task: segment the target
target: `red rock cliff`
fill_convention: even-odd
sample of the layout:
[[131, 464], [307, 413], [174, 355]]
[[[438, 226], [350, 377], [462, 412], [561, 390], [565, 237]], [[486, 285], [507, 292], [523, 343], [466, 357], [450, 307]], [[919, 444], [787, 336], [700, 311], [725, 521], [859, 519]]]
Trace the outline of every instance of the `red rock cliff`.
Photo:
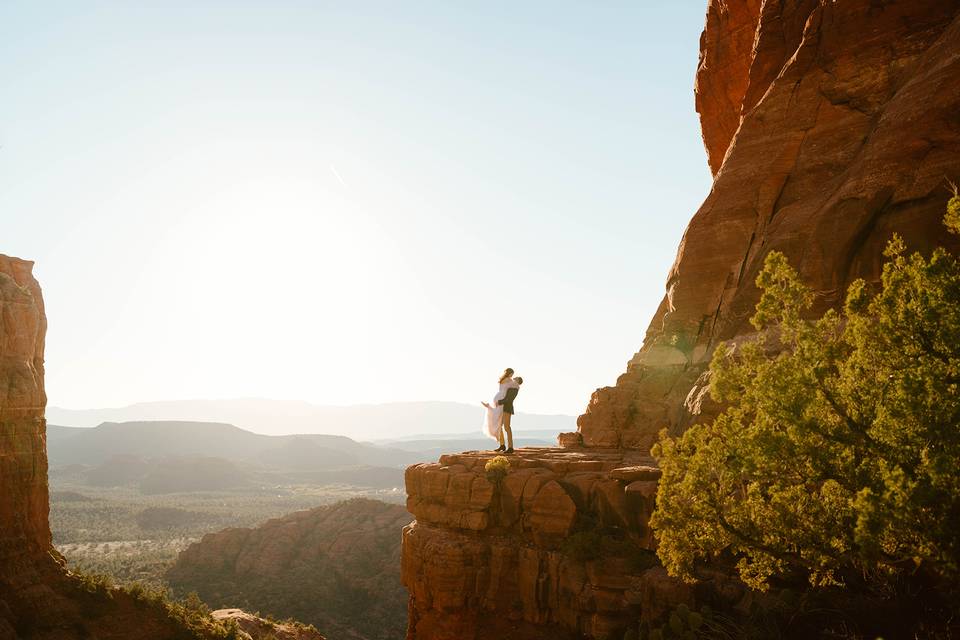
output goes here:
[[[187, 630], [183, 621], [172, 617], [165, 607], [154, 602], [144, 602], [119, 589], [96, 589], [66, 571], [60, 556], [53, 548], [48, 521], [49, 505], [45, 432], [44, 351], [46, 324], [42, 294], [29, 262], [0, 254], [0, 640], [68, 640], [88, 638], [103, 640], [126, 640], [130, 638], [168, 639], [218, 637], [214, 628]], [[323, 640], [321, 635], [297, 632], [296, 638]]]
[[183, 551], [166, 575], [167, 583], [180, 593], [195, 592], [211, 606], [237, 602], [280, 619], [291, 618], [314, 625], [324, 633], [339, 640], [394, 640], [402, 635], [406, 627], [406, 593], [400, 582], [400, 532], [411, 519], [404, 506], [359, 498], [272, 519], [255, 528], [232, 528], [209, 534]]
[[753, 280], [770, 250], [783, 251], [817, 294], [817, 312], [840, 303], [847, 285], [856, 278], [879, 279], [883, 247], [895, 231], [913, 248], [926, 249], [936, 243], [957, 245], [941, 226], [949, 179], [960, 180], [960, 3], [956, 0], [896, 0], [880, 3], [863, 0], [710, 0], [696, 80], [696, 102], [714, 182], [711, 192], [688, 226], [667, 279], [665, 295], [641, 348], [615, 386], [597, 390], [577, 424], [585, 445], [649, 448], [660, 428], [679, 430], [697, 417], [704, 395], [703, 370], [716, 343], [751, 332], [748, 322], [759, 295]]
[[[442, 456], [439, 463], [414, 465], [407, 470], [408, 509], [417, 518], [403, 533], [402, 578], [410, 593], [407, 639], [453, 640], [470, 639], [482, 640], [551, 638], [556, 640], [613, 637], [639, 616], [645, 601], [650, 608], [687, 599], [686, 591], [665, 578], [662, 569], [653, 568], [653, 538], [647, 525], [660, 473], [650, 458], [631, 450], [598, 450], [528, 449], [511, 456], [511, 469], [501, 480], [489, 475], [484, 466], [496, 453], [478, 452]], [[610, 533], [598, 544], [598, 531]]]
[[0, 255], [0, 565], [29, 570], [32, 559], [46, 554], [51, 547], [51, 537], [48, 524], [48, 502], [45, 442], [44, 342], [46, 323], [40, 287], [32, 275], [32, 262]]
[[[407, 473], [408, 508], [417, 520], [403, 532], [403, 579], [410, 592], [409, 640], [512, 638], [617, 637], [636, 618], [654, 620], [672, 605], [693, 599], [695, 593], [642, 561], [653, 547], [647, 521], [655, 497], [657, 470], [635, 469], [654, 462], [645, 457], [661, 428], [677, 432], [711, 412], [706, 396], [706, 367], [716, 343], [750, 333], [749, 320], [759, 295], [753, 281], [768, 251], [782, 250], [817, 294], [815, 312], [840, 303], [847, 285], [855, 278], [878, 279], [884, 245], [895, 231], [916, 249], [958, 244], [940, 226], [948, 194], [946, 180], [960, 181], [960, 0], [709, 0], [694, 93], [714, 186], [687, 228], [666, 282], [666, 293], [640, 348], [614, 386], [595, 391], [575, 433], [561, 435], [562, 450], [524, 450], [514, 460], [514, 468], [499, 484], [488, 482], [482, 467], [489, 456], [479, 453], [442, 457], [439, 464], [413, 466]], [[712, 590], [734, 603], [750, 595], [737, 591], [743, 587], [718, 574]]]

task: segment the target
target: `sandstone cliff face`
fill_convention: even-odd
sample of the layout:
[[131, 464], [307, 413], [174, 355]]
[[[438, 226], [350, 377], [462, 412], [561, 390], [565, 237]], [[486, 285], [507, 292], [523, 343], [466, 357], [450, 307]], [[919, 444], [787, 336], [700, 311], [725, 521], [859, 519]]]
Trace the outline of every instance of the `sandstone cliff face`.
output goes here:
[[47, 464], [45, 442], [44, 344], [46, 320], [41, 289], [32, 275], [32, 262], [0, 255], [0, 640], [25, 638], [50, 639], [96, 637], [106, 640], [130, 637], [131, 628], [155, 638], [173, 638], [182, 635], [183, 627], [156, 611], [144, 613], [142, 605], [122, 592], [110, 599], [85, 591], [78, 581], [69, 578], [52, 546], [48, 520]]
[[[44, 352], [46, 320], [41, 289], [32, 275], [32, 262], [0, 255], [0, 640], [71, 640], [75, 639], [124, 640], [135, 638], [169, 640], [213, 638], [216, 632], [205, 618], [200, 628], [188, 629], [187, 623], [174, 617], [161, 603], [143, 600], [123, 591], [92, 585], [67, 572], [58, 553], [53, 549], [48, 520], [49, 504], [45, 429]], [[318, 634], [293, 637], [323, 640]]]
[[32, 275], [32, 262], [0, 255], [0, 638], [15, 637], [18, 619], [22, 616], [31, 617], [50, 596], [44, 585], [59, 568], [47, 554], [52, 551], [48, 514], [47, 470], [45, 448], [44, 340], [46, 325], [41, 289]]
[[51, 539], [48, 523], [48, 506], [45, 443], [44, 340], [46, 323], [40, 287], [32, 275], [32, 262], [0, 255], [0, 488], [0, 562], [4, 565], [15, 562], [28, 569], [31, 559], [43, 555], [50, 549]]
[[439, 463], [414, 465], [407, 470], [408, 508], [417, 520], [404, 530], [402, 578], [410, 593], [408, 638], [436, 640], [613, 637], [639, 618], [642, 608], [652, 611], [690, 600], [691, 592], [666, 577], [653, 560], [653, 539], [646, 523], [652, 510], [659, 472], [648, 457], [634, 450], [574, 451], [559, 449], [526, 449], [511, 457], [511, 470], [501, 479], [488, 477], [485, 465], [493, 453], [477, 452], [442, 456]]
[[365, 499], [355, 499], [273, 519], [255, 528], [233, 528], [207, 535], [183, 551], [165, 577], [171, 586], [182, 593], [195, 592], [210, 606], [241, 606], [280, 618], [290, 617], [314, 625], [327, 636], [344, 640], [389, 640], [403, 637], [406, 627], [406, 593], [400, 582], [400, 553], [401, 531], [411, 518], [403, 506]]
[[[641, 481], [615, 468], [654, 464], [646, 457], [661, 428], [677, 433], [715, 411], [706, 393], [708, 359], [719, 341], [742, 339], [753, 331], [748, 322], [760, 294], [753, 282], [770, 250], [783, 251], [816, 293], [815, 314], [841, 303], [847, 285], [859, 276], [875, 282], [882, 267], [882, 249], [895, 231], [914, 249], [924, 250], [938, 244], [959, 248], [940, 223], [949, 194], [946, 180], [960, 180], [960, 0], [709, 0], [696, 81], [696, 103], [714, 185], [688, 226], [667, 279], [665, 295], [639, 350], [615, 385], [595, 391], [575, 434], [561, 434], [561, 450], [520, 452], [514, 469], [498, 486], [486, 481], [481, 453], [441, 457], [440, 464], [412, 466], [407, 475], [408, 507], [417, 519], [404, 533], [403, 576], [410, 593], [409, 639], [620, 637], [630, 620], [655, 620], [677, 603], [709, 599], [742, 609], [753, 596], [721, 572], [694, 590], [666, 577], [661, 567], [644, 568], [635, 556], [654, 547], [646, 525], [656, 491], [656, 471]], [[584, 560], [577, 551], [575, 541], [592, 540], [597, 558]]]
[[578, 425], [584, 444], [648, 449], [660, 429], [682, 430], [702, 409], [705, 381], [700, 378], [717, 343], [751, 332], [748, 322], [759, 295], [753, 280], [770, 250], [783, 251], [817, 294], [816, 312], [841, 303], [847, 285], [856, 278], [879, 279], [883, 247], [895, 231], [914, 249], [928, 249], [935, 244], [957, 245], [940, 224], [948, 194], [946, 180], [960, 181], [960, 3], [956, 0], [828, 1], [822, 0], [710, 0], [696, 81], [696, 99], [714, 184], [709, 195], [688, 226], [667, 279], [666, 294], [642, 345], [615, 386], [596, 391]]

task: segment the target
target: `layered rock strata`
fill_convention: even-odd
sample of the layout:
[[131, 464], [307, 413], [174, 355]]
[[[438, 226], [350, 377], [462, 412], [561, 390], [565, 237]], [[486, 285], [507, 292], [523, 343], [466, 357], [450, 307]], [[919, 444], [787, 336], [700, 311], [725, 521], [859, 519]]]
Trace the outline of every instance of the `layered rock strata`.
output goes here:
[[0, 639], [17, 638], [22, 619], [35, 619], [44, 604], [50, 602], [53, 595], [48, 585], [60, 569], [49, 555], [53, 551], [48, 521], [48, 502], [44, 412], [46, 401], [44, 386], [44, 343], [46, 324], [41, 289], [32, 274], [32, 262], [0, 255]]
[[[884, 244], [897, 232], [911, 249], [925, 251], [936, 245], [960, 248], [941, 224], [951, 182], [960, 182], [960, 0], [709, 0], [695, 87], [696, 104], [714, 184], [708, 197], [689, 223], [666, 281], [666, 292], [638, 351], [614, 386], [595, 391], [575, 433], [560, 435], [561, 450], [522, 452], [515, 468], [499, 483], [488, 482], [482, 469], [487, 456], [477, 453], [443, 457], [438, 465], [415, 466], [408, 471], [409, 510], [418, 518], [404, 533], [403, 576], [411, 594], [408, 639], [618, 637], [630, 619], [654, 620], [675, 603], [692, 600], [694, 592], [654, 569], [631, 566], [616, 550], [654, 548], [646, 524], [656, 490], [656, 480], [626, 482], [614, 468], [652, 465], [646, 456], [662, 428], [675, 433], [716, 413], [707, 393], [709, 358], [718, 343], [751, 336], [749, 321], [760, 293], [753, 283], [769, 251], [783, 251], [815, 293], [814, 314], [841, 305], [846, 288], [856, 277], [876, 282], [882, 269]], [[729, 604], [752, 596], [737, 591], [741, 586], [721, 575], [701, 592]], [[585, 560], [574, 541], [595, 541], [595, 560]], [[628, 541], [605, 549], [602, 540]]]
[[688, 226], [666, 281], [666, 293], [640, 348], [614, 386], [596, 390], [577, 426], [585, 445], [648, 449], [661, 428], [680, 431], [704, 410], [705, 368], [717, 343], [750, 334], [749, 318], [760, 295], [753, 283], [766, 255], [773, 250], [784, 252], [816, 294], [815, 314], [840, 304], [847, 286], [856, 278], [878, 281], [884, 246], [894, 232], [901, 234], [911, 249], [927, 250], [938, 243], [958, 247], [941, 224], [950, 181], [960, 182], [960, 3], [956, 0], [842, 0], [710, 0], [694, 91], [709, 163], [715, 177], [711, 192]]
[[37, 281], [32, 277], [32, 262], [0, 255], [0, 488], [0, 562], [4, 566], [15, 566], [25, 571], [30, 569], [32, 559], [45, 555], [52, 546], [48, 522], [47, 473], [45, 447], [44, 341], [46, 325], [42, 295]]
[[647, 455], [629, 450], [520, 449], [511, 459], [510, 471], [500, 478], [484, 469], [495, 453], [475, 452], [442, 456], [439, 463], [414, 465], [406, 471], [409, 510], [417, 519], [403, 531], [402, 579], [410, 594], [408, 639], [552, 638], [609, 637], [639, 618], [643, 601], [677, 602], [689, 597], [688, 592], [669, 581], [652, 561], [654, 544], [647, 522], [652, 509], [659, 471]]
[[232, 528], [207, 535], [184, 550], [166, 575], [167, 583], [181, 594], [196, 592], [209, 606], [218, 607], [228, 603], [283, 619], [291, 617], [317, 627], [324, 634], [342, 640], [392, 640], [403, 636], [406, 626], [406, 593], [400, 582], [400, 533], [411, 518], [402, 505], [360, 498], [274, 518], [255, 528]]
[[[86, 581], [67, 572], [62, 557], [53, 549], [48, 520], [49, 502], [45, 429], [44, 350], [46, 319], [41, 289], [32, 274], [32, 262], [0, 255], [0, 640], [66, 640], [94, 638], [101, 640], [126, 640], [133, 637], [160, 640], [214, 637], [218, 632], [212, 623], [191, 629], [186, 621], [171, 615], [164, 604], [137, 597], [127, 592]], [[319, 635], [299, 637], [323, 639]]]

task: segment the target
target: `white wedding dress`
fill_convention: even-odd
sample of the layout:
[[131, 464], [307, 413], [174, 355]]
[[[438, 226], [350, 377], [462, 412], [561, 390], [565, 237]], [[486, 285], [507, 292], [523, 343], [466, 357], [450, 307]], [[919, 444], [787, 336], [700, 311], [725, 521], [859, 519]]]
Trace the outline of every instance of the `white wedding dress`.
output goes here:
[[518, 388], [519, 384], [515, 382], [511, 377], [499, 385], [499, 389], [495, 396], [489, 403], [490, 407], [484, 407], [485, 413], [482, 429], [483, 434], [499, 442], [499, 438], [503, 408], [498, 402], [504, 398], [508, 389], [513, 388]]

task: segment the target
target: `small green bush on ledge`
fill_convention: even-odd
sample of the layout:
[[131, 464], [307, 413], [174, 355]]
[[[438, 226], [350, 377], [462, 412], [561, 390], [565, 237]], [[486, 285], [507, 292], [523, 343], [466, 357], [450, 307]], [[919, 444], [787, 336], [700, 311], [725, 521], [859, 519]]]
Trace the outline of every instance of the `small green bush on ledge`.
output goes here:
[[510, 467], [510, 462], [508, 458], [504, 456], [497, 456], [486, 462], [485, 467], [486, 475], [489, 480], [494, 483], [498, 483], [509, 473]]

